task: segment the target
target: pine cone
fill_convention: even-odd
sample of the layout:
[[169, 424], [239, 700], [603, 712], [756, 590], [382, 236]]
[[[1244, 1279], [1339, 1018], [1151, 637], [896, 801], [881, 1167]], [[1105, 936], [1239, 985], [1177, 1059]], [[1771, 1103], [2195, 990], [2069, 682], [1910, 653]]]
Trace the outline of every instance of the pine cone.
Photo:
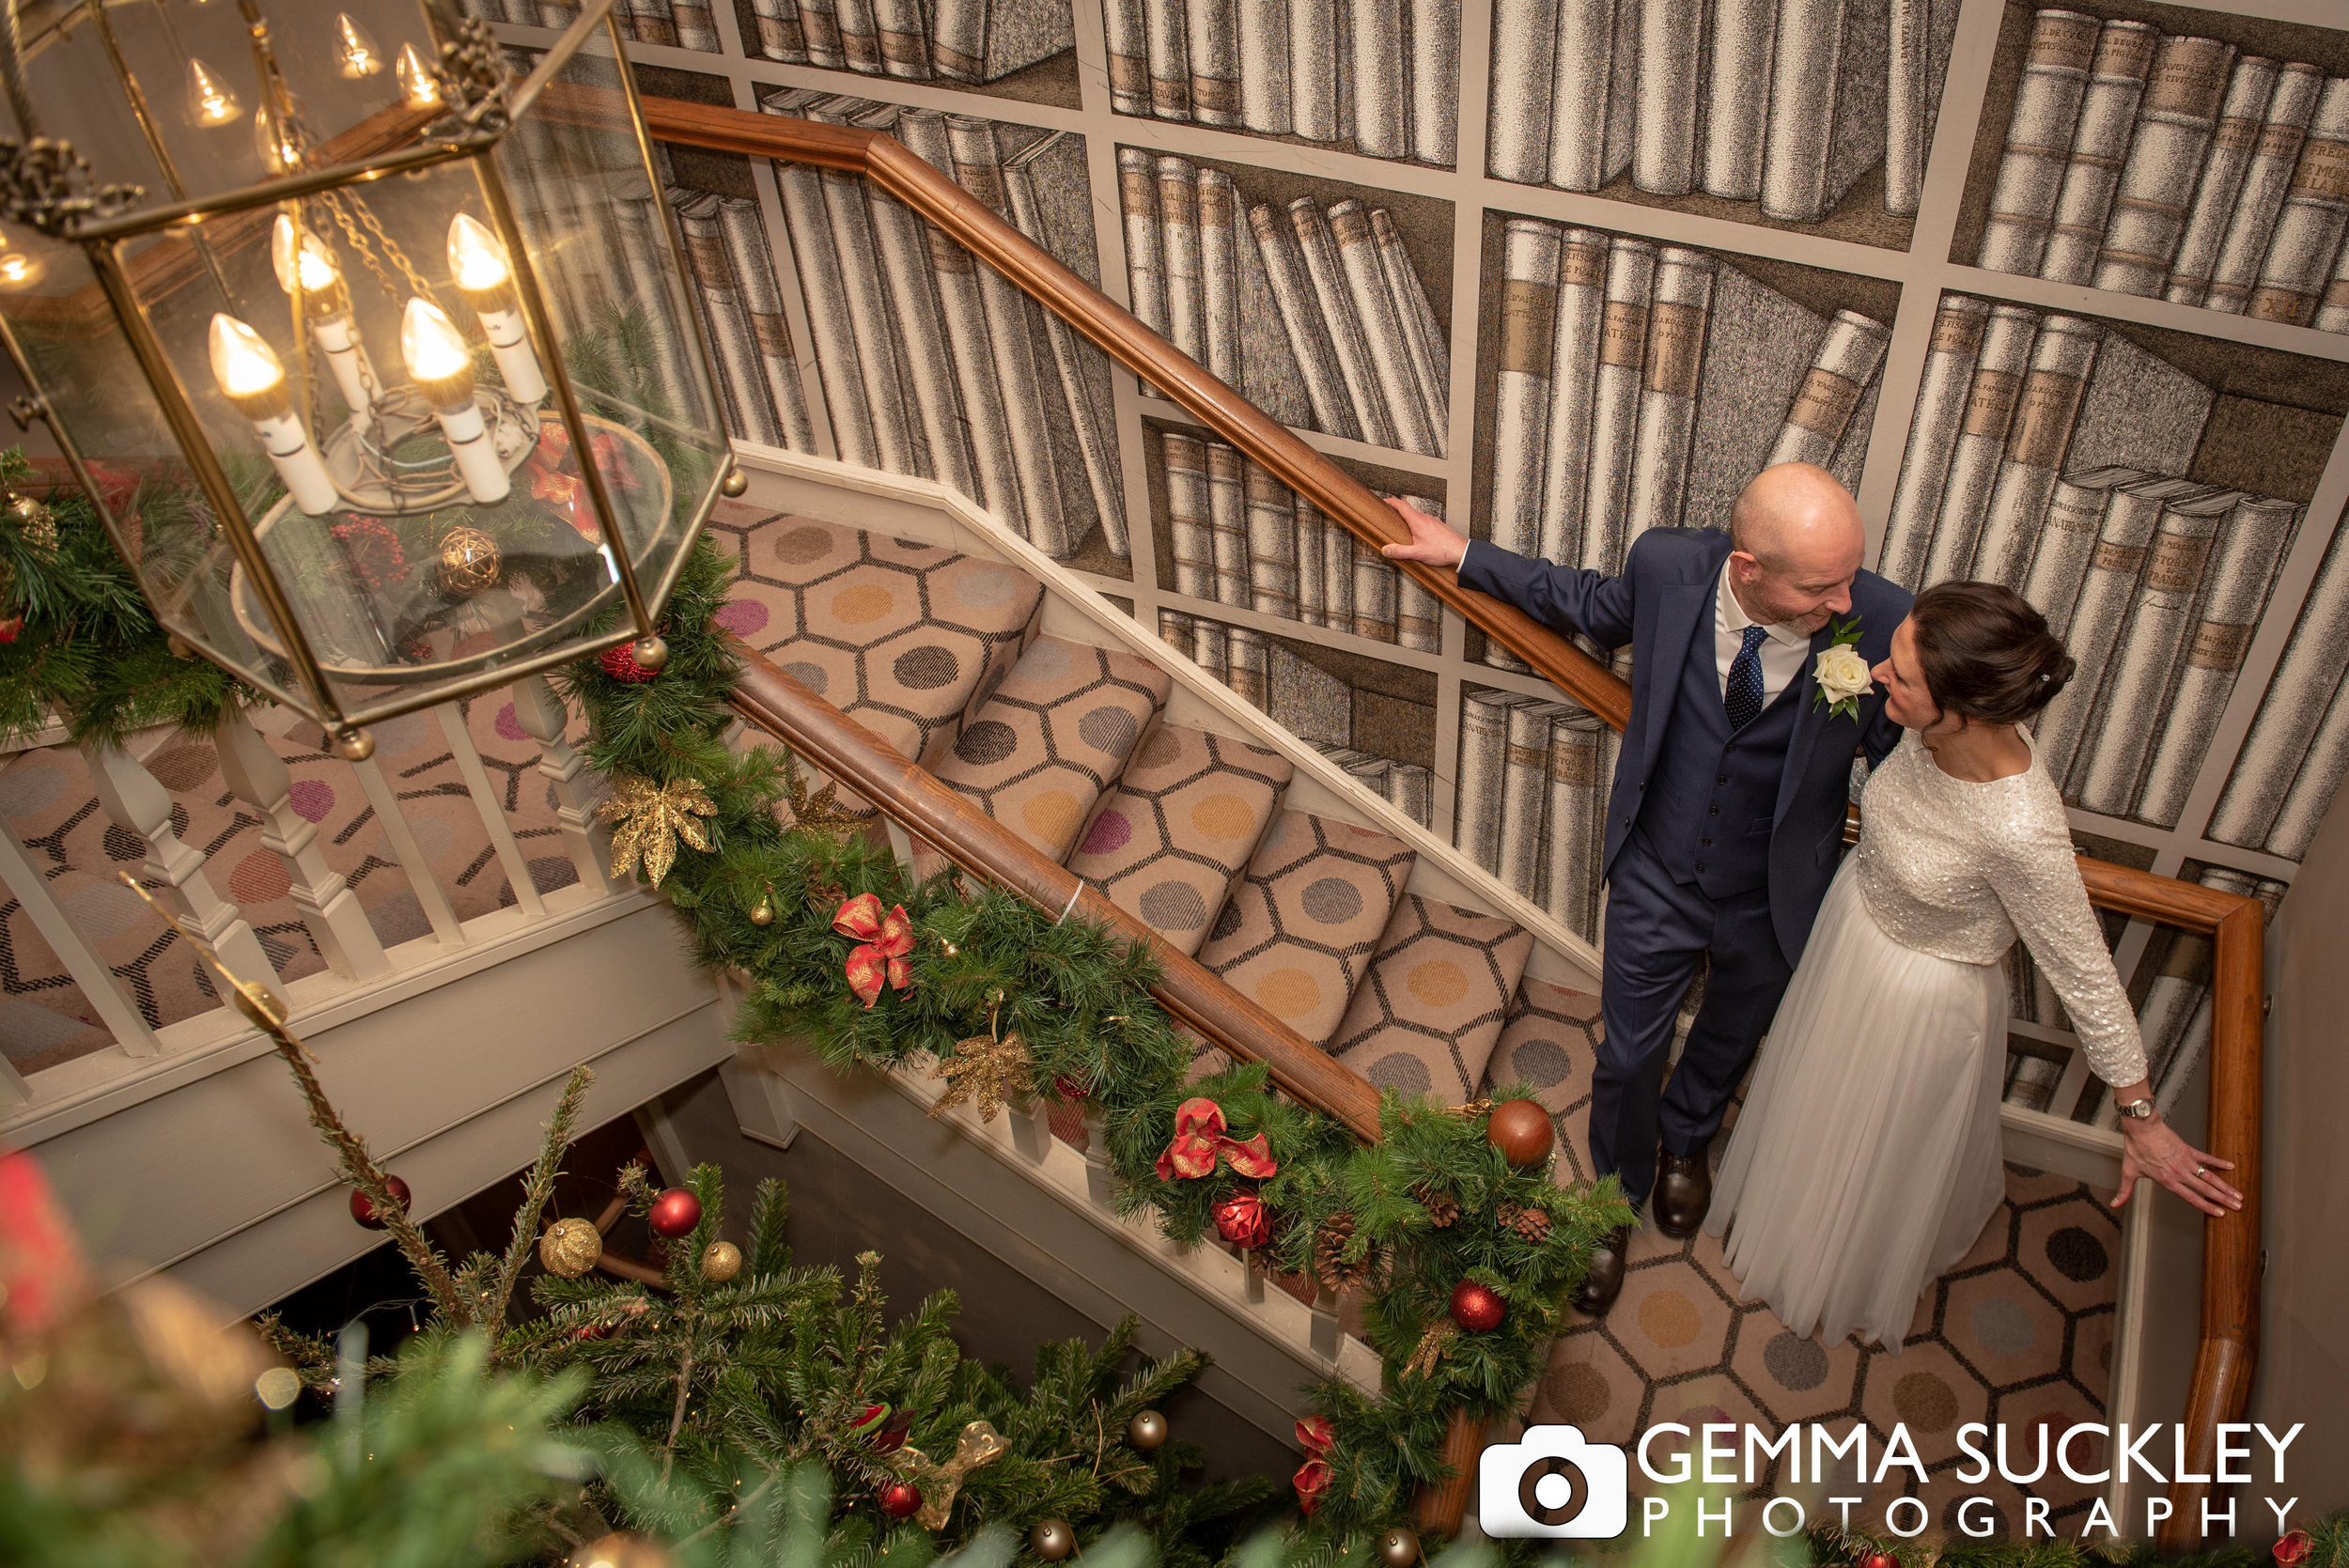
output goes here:
[[1356, 1222], [1351, 1213], [1341, 1212], [1329, 1217], [1318, 1229], [1314, 1250], [1315, 1275], [1331, 1292], [1343, 1292], [1360, 1282], [1366, 1271], [1366, 1261], [1349, 1261], [1343, 1255], [1355, 1234]]
[[1433, 1224], [1439, 1229], [1452, 1227], [1460, 1213], [1460, 1206], [1456, 1199], [1447, 1194], [1436, 1192], [1424, 1183], [1414, 1188], [1414, 1195], [1426, 1210]]
[[1546, 1211], [1536, 1208], [1527, 1208], [1517, 1214], [1508, 1223], [1529, 1243], [1539, 1244], [1545, 1240], [1550, 1227], [1550, 1218]]
[[1495, 1210], [1495, 1221], [1504, 1229], [1515, 1228], [1524, 1211], [1513, 1203], [1503, 1202], [1497, 1204]]
[[812, 879], [808, 883], [807, 897], [810, 908], [819, 912], [835, 911], [846, 898], [845, 889], [836, 882], [819, 883]]

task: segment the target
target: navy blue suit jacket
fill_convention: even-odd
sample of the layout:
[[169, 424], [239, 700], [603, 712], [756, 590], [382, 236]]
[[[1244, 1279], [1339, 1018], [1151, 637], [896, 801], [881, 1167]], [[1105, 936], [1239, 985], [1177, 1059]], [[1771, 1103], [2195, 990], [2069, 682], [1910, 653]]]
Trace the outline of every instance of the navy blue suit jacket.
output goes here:
[[[1620, 577], [1526, 559], [1482, 541], [1471, 541], [1458, 570], [1461, 584], [1490, 594], [1556, 629], [1580, 632], [1604, 647], [1633, 646], [1632, 705], [1610, 794], [1604, 853], [1610, 867], [1640, 811], [1676, 704], [1683, 666], [1703, 628], [1703, 648], [1709, 658], [1715, 597], [1731, 539], [1719, 529], [1648, 529], [1634, 541]], [[1832, 642], [1828, 629], [1817, 632], [1793, 694], [1800, 711], [1785, 758], [1773, 815], [1768, 884], [1773, 925], [1789, 964], [1797, 962], [1840, 858], [1852, 757], [1864, 751], [1872, 766], [1890, 753], [1901, 728], [1885, 716], [1880, 687], [1859, 699], [1856, 718], [1833, 717], [1816, 702], [1815, 657]], [[1899, 585], [1861, 569], [1851, 586], [1852, 613], [1859, 617], [1859, 655], [1872, 666], [1886, 659], [1893, 629], [1906, 617], [1912, 597]]]

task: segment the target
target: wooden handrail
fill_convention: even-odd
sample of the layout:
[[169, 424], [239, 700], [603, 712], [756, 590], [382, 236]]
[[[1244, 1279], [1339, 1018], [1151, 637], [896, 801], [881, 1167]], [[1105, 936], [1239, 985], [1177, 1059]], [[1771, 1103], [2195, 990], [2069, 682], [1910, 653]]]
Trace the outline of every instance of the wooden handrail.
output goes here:
[[[654, 137], [683, 145], [795, 162], [864, 176], [901, 200], [1371, 547], [1408, 542], [1408, 529], [1376, 494], [1036, 245], [977, 198], [885, 132], [649, 97], [644, 106]], [[2256, 1358], [2260, 1244], [2261, 1061], [2263, 1000], [2263, 909], [2257, 900], [2084, 856], [2077, 862], [2096, 906], [2211, 935], [2214, 939], [2212, 1072], [2207, 1148], [2233, 1163], [2232, 1181], [2246, 1197], [2242, 1210], [2206, 1220], [2201, 1339], [2186, 1417], [2193, 1435], [2186, 1471], [2212, 1475], [2217, 1422], [2238, 1420], [2247, 1406]], [[1513, 607], [1460, 584], [1455, 572], [1406, 562], [1395, 565], [1618, 732], [1630, 718], [1630, 686], [1563, 637]], [[1329, 1060], [1251, 1003], [1229, 1020], [1282, 1044], [1273, 1075], [1302, 1074], [1293, 1092], [1338, 1113], [1324, 1074], [1304, 1069]], [[2181, 1550], [2195, 1539], [2205, 1483], [2172, 1480], [2161, 1544]], [[1076, 878], [1030, 850], [1044, 895], [1065, 898]], [[1079, 907], [1155, 941], [1157, 938], [1096, 894]], [[565, 85], [542, 100], [557, 114], [568, 99], [617, 101], [608, 91]], [[1168, 1005], [1206, 1032], [1205, 1021], [1173, 999]], [[1246, 1039], [1219, 1040], [1230, 1049], [1251, 1055]], [[951, 831], [930, 840], [952, 854]], [[1290, 1041], [1311, 1059], [1287, 1060]], [[1187, 1005], [1206, 1007], [1204, 992]]]
[[1103, 925], [1153, 953], [1162, 971], [1153, 994], [1169, 1014], [1235, 1057], [1266, 1063], [1275, 1083], [1299, 1100], [1332, 1115], [1367, 1142], [1379, 1139], [1379, 1091], [1093, 888], [756, 651], [737, 644], [744, 666], [731, 700], [738, 712], [968, 872], [1057, 914], [1063, 910]]

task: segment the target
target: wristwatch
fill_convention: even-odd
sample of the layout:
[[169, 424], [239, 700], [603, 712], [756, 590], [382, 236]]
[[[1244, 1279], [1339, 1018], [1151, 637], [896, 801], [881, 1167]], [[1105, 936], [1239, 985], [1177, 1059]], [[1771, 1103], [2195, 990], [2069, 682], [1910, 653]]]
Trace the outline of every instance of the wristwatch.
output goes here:
[[2156, 1109], [2153, 1097], [2145, 1096], [2132, 1101], [2118, 1103], [2115, 1108], [2120, 1115], [2139, 1120], [2151, 1119], [2155, 1114]]

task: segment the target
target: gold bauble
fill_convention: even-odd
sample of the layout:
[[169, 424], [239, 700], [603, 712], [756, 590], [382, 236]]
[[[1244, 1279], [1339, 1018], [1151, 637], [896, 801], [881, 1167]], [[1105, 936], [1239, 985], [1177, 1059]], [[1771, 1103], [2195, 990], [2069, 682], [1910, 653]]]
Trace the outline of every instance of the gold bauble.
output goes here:
[[775, 917], [775, 912], [768, 896], [763, 896], [760, 900], [751, 910], [748, 917], [754, 925], [763, 927], [771, 924]]
[[1046, 1519], [1035, 1525], [1030, 1534], [1031, 1548], [1038, 1559], [1046, 1562], [1058, 1562], [1067, 1558], [1075, 1547], [1074, 1534], [1069, 1525], [1060, 1519]]
[[44, 502], [27, 495], [15, 495], [8, 502], [8, 511], [16, 521], [27, 542], [43, 555], [53, 555], [59, 538], [54, 513]]
[[1170, 1434], [1166, 1418], [1155, 1409], [1145, 1409], [1132, 1418], [1128, 1430], [1128, 1442], [1136, 1449], [1144, 1452], [1154, 1451], [1163, 1445]]
[[577, 1278], [584, 1275], [596, 1266], [602, 1252], [602, 1238], [594, 1223], [584, 1219], [572, 1218], [556, 1220], [542, 1235], [538, 1247], [541, 1262], [550, 1272], [564, 1278]]
[[443, 593], [454, 598], [469, 598], [498, 584], [503, 573], [503, 555], [494, 540], [478, 529], [459, 526], [443, 536], [437, 547], [439, 585]]
[[713, 1283], [723, 1283], [733, 1279], [740, 1270], [743, 1261], [741, 1251], [734, 1245], [724, 1241], [714, 1241], [705, 1250], [700, 1261], [700, 1271], [704, 1279]]
[[1377, 1553], [1380, 1562], [1388, 1568], [1409, 1568], [1420, 1560], [1421, 1545], [1416, 1535], [1409, 1529], [1398, 1527], [1385, 1531], [1377, 1545]]
[[587, 1543], [574, 1549], [567, 1560], [567, 1568], [673, 1568], [674, 1559], [658, 1544], [628, 1532], [614, 1532]]

